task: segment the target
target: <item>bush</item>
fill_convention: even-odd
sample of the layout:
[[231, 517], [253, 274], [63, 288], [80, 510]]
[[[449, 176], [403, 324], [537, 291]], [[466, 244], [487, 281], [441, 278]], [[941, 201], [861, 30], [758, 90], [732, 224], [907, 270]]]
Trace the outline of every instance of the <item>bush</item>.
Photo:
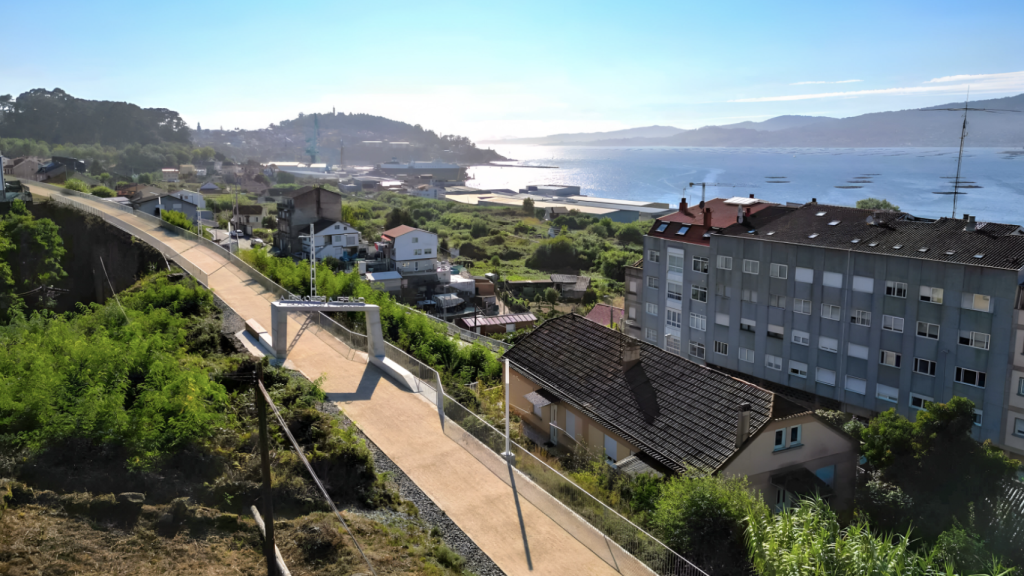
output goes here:
[[760, 503], [760, 497], [752, 493], [745, 478], [726, 478], [690, 472], [667, 480], [661, 490], [651, 522], [654, 535], [675, 551], [692, 561], [711, 574], [740, 574], [746, 571], [747, 565], [744, 542], [744, 520], [749, 510]]
[[515, 224], [513, 231], [517, 234], [528, 234], [534, 232], [534, 227], [524, 222], [520, 221]]
[[184, 213], [172, 210], [161, 210], [161, 216], [163, 220], [175, 225], [186, 230], [195, 232], [193, 224]]
[[528, 267], [541, 270], [562, 269], [575, 267], [577, 262], [576, 251], [571, 239], [565, 236], [557, 237], [543, 240], [538, 243], [532, 255], [525, 261]]
[[105, 186], [95, 186], [91, 189], [91, 193], [95, 196], [103, 198], [109, 198], [115, 196], [115, 192], [109, 188]]
[[624, 267], [633, 263], [640, 259], [641, 255], [638, 253], [622, 250], [609, 250], [600, 254], [597, 259], [597, 266], [599, 267], [601, 274], [608, 278], [621, 282], [625, 281], [625, 274]]
[[87, 184], [81, 180], [73, 179], [67, 179], [62, 185], [64, 188], [84, 193], [91, 193], [91, 192]]
[[624, 245], [633, 244], [642, 244], [644, 235], [646, 230], [641, 228], [639, 223], [623, 224], [615, 234], [617, 240]]
[[[471, 236], [475, 239], [482, 237], [488, 234], [487, 224], [481, 220], [475, 220], [472, 224], [470, 230]], [[501, 231], [495, 230], [496, 233]]]

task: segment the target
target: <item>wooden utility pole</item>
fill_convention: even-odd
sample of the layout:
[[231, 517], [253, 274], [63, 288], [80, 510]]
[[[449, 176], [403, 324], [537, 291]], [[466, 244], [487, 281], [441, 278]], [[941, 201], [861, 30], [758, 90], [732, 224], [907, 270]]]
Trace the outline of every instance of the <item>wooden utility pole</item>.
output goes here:
[[278, 576], [276, 552], [274, 533], [274, 524], [270, 460], [266, 402], [261, 391], [262, 384], [263, 370], [262, 362], [257, 367], [257, 378], [254, 388], [254, 392], [258, 418], [262, 476], [263, 480], [262, 493], [262, 513], [265, 524], [264, 550], [268, 569], [268, 576]]

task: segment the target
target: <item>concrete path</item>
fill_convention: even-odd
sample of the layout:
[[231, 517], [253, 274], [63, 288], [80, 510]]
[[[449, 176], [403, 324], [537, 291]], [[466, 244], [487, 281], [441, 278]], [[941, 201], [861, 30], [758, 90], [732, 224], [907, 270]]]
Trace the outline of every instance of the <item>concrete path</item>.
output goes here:
[[[512, 489], [469, 453], [447, 437], [440, 428], [436, 407], [386, 377], [373, 366], [346, 359], [341, 343], [315, 325], [303, 327], [302, 317], [290, 316], [288, 330], [294, 342], [288, 360], [311, 380], [324, 375], [324, 390], [386, 455], [408, 475], [507, 575], [612, 575], [618, 573], [526, 500], [520, 498], [533, 569], [528, 566]], [[270, 305], [277, 299], [228, 261], [221, 251], [194, 244], [169, 232], [156, 224], [111, 207], [99, 209], [166, 244], [208, 275], [211, 289], [244, 319], [255, 318], [262, 326], [270, 326]], [[60, 193], [32, 185], [33, 194], [46, 197]], [[97, 208], [103, 204], [88, 203]]]

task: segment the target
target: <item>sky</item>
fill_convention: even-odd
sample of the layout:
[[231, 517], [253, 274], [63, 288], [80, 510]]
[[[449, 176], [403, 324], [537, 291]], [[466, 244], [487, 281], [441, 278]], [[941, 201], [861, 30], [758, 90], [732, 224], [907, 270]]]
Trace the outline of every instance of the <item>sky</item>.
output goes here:
[[[303, 113], [338, 111], [371, 113], [478, 140], [611, 130], [656, 124], [685, 128], [763, 120], [783, 114], [846, 116], [963, 101], [969, 85], [973, 99], [1024, 93], [1024, 4], [1021, 0], [838, 2], [545, 1], [490, 2], [320, 1], [274, 2], [263, 0], [171, 3], [55, 0], [47, 3], [47, 14], [60, 14], [61, 26], [21, 31], [7, 27], [0, 40], [5, 65], [0, 73], [0, 94], [17, 94], [33, 88], [60, 88], [80, 98], [124, 101], [177, 110], [192, 127], [257, 129]], [[40, 7], [26, 1], [4, 7], [6, 22], [37, 22]]]

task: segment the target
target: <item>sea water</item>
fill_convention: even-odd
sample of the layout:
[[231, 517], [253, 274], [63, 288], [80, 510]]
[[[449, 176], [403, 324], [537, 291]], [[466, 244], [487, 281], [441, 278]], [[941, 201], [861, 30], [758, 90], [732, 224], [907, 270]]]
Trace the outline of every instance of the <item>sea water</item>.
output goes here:
[[[558, 168], [497, 167], [481, 166], [469, 168], [469, 187], [518, 190], [530, 184], [559, 184], [580, 186], [582, 195], [675, 204], [685, 195], [691, 204], [700, 200], [700, 186], [690, 187], [690, 183], [708, 183], [707, 198], [751, 195], [773, 203], [806, 203], [815, 197], [820, 204], [854, 205], [857, 200], [870, 197], [887, 199], [903, 210], [922, 217], [952, 216], [953, 197], [932, 192], [952, 192], [957, 168], [958, 148], [757, 148], [501, 146], [495, 150], [523, 166], [553, 166]], [[961, 171], [961, 186], [956, 209], [958, 217], [965, 213], [977, 216], [978, 220], [1024, 224], [1024, 148], [965, 148]]]

